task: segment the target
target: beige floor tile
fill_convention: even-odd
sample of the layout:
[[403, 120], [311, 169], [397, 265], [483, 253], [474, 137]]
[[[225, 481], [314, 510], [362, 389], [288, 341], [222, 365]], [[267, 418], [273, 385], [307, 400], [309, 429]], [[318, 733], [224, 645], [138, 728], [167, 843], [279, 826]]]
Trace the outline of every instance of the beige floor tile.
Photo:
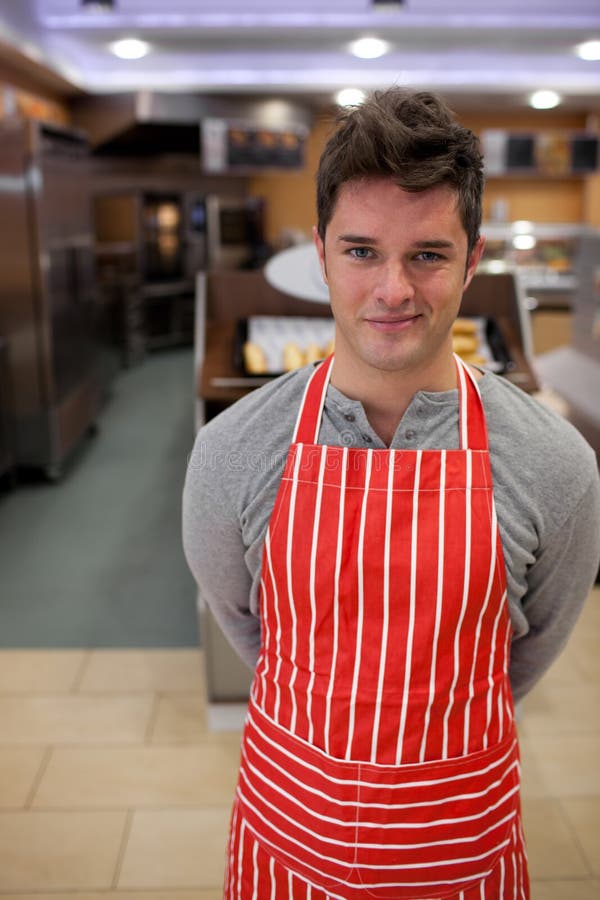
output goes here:
[[198, 889], [191, 891], [171, 891], [166, 892], [160, 891], [127, 891], [94, 892], [76, 893], [72, 892], [46, 893], [7, 893], [0, 891], [0, 899], [5, 900], [223, 900], [222, 889]]
[[521, 717], [519, 725], [521, 734], [529, 736], [538, 735], [549, 735], [600, 734], [600, 683], [561, 684], [544, 681], [524, 701], [521, 710]]
[[109, 888], [112, 883], [125, 827], [126, 813], [48, 813], [28, 812], [0, 813], [0, 890], [25, 891], [43, 890], [96, 889]]
[[538, 735], [521, 737], [521, 749], [523, 754], [525, 778], [527, 782], [527, 794], [545, 795], [549, 797], [564, 797], [596, 795], [600, 794], [600, 735]]
[[116, 697], [84, 697], [77, 695], [39, 696], [0, 696], [0, 744], [33, 743], [37, 744], [70, 743], [106, 743], [143, 741], [152, 710], [153, 699], [151, 695], [139, 695]]
[[580, 845], [591, 869], [596, 877], [600, 879], [600, 795], [582, 798], [566, 798], [561, 801], [562, 808], [576, 835]]
[[0, 808], [19, 808], [25, 804], [41, 765], [46, 751], [43, 747], [0, 747]]
[[551, 881], [547, 882], [537, 881], [532, 883], [531, 888], [531, 900], [598, 900], [600, 897], [600, 881]]
[[230, 813], [229, 807], [213, 807], [200, 810], [154, 811], [139, 811], [134, 814], [132, 828], [124, 857], [118, 884], [119, 888], [143, 888], [170, 889], [200, 887], [217, 889], [223, 884], [226, 847]]
[[160, 697], [157, 704], [157, 708], [150, 738], [150, 743], [192, 743], [203, 740], [210, 734], [206, 721], [206, 705], [203, 693], [170, 693]]
[[0, 651], [0, 693], [7, 692], [68, 692], [73, 689], [87, 651], [79, 650], [4, 650]]
[[596, 585], [592, 589], [576, 626], [575, 632], [575, 636], [583, 634], [594, 634], [600, 637], [600, 585]]
[[108, 808], [192, 806], [230, 804], [233, 798], [239, 761], [239, 741], [223, 738], [188, 747], [109, 747], [97, 748], [71, 747], [54, 749], [33, 801], [32, 808]]
[[521, 787], [523, 796], [543, 797], [548, 795], [547, 787], [543, 774], [539, 771], [538, 758], [535, 752], [539, 744], [539, 738], [535, 739], [526, 739], [521, 732], [520, 743], [522, 770], [522, 778]]
[[531, 879], [583, 879], [591, 877], [591, 873], [566, 821], [559, 802], [551, 799], [531, 798], [523, 797], [523, 819], [530, 873]]
[[156, 650], [96, 650], [92, 652], [81, 682], [80, 688], [82, 692], [117, 692], [128, 693], [138, 691], [168, 692], [173, 691], [202, 691], [204, 674], [201, 651], [194, 649], [178, 649], [168, 650], [158, 649]]
[[600, 682], [600, 656], [598, 653], [598, 648], [600, 641], [600, 637], [595, 631], [585, 632], [581, 629], [573, 638], [573, 652], [577, 654], [577, 664], [587, 682]]

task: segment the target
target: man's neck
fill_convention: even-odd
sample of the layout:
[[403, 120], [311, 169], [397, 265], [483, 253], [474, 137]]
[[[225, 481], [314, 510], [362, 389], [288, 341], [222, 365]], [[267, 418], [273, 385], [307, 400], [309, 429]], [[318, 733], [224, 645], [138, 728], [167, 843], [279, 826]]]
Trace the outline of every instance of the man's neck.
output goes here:
[[353, 361], [351, 365], [346, 365], [343, 357], [339, 361], [336, 354], [331, 377], [331, 383], [348, 398], [361, 402], [368, 420], [373, 429], [386, 445], [390, 445], [400, 422], [414, 396], [419, 390], [436, 391], [446, 391], [456, 387], [456, 376], [453, 357], [450, 358], [450, 365], [441, 366], [435, 371], [426, 370], [390, 371], [378, 370], [372, 367], [362, 366]]

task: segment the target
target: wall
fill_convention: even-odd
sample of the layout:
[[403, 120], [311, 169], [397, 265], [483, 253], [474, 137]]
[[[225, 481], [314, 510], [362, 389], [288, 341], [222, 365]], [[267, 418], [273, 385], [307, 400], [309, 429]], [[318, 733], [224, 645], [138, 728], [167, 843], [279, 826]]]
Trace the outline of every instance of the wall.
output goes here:
[[[528, 219], [539, 222], [551, 222], [584, 223], [600, 227], [600, 174], [583, 178], [542, 177], [532, 178], [517, 176], [488, 179], [484, 195], [484, 219], [489, 218], [493, 202], [499, 199], [506, 200], [509, 220]], [[270, 173], [252, 178], [249, 187], [251, 194], [267, 198], [267, 238], [277, 246], [283, 229], [292, 228], [302, 230], [308, 239], [316, 219], [314, 176], [320, 153], [331, 126], [331, 118], [325, 116], [315, 123], [308, 139], [305, 170], [297, 173]], [[580, 130], [586, 127], [586, 114], [567, 114], [554, 111], [524, 111], [512, 114], [461, 114], [461, 121], [477, 133], [489, 128], [513, 130], [549, 130], [553, 129]]]

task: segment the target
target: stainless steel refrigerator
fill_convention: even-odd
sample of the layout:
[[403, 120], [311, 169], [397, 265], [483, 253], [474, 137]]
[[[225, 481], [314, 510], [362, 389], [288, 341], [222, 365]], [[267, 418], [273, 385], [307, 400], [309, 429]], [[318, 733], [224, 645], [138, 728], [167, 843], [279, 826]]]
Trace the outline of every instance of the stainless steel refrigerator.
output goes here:
[[58, 477], [66, 460], [95, 421], [101, 394], [100, 359], [94, 333], [95, 297], [94, 262], [88, 170], [89, 150], [83, 134], [44, 123], [15, 119], [0, 122], [0, 335], [8, 343], [6, 376], [9, 380], [15, 465], [44, 469], [49, 477]]

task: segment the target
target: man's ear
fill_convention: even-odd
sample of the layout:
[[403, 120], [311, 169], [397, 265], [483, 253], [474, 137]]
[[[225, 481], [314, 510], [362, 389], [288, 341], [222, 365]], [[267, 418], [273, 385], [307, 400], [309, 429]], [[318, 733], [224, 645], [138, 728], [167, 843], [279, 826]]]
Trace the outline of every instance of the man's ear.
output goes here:
[[326, 261], [325, 258], [325, 250], [324, 243], [319, 235], [317, 227], [313, 225], [312, 233], [319, 260], [322, 276], [327, 285]]
[[465, 276], [465, 281], [463, 290], [466, 290], [470, 283], [481, 259], [485, 246], [485, 237], [480, 236], [476, 242], [468, 258]]

